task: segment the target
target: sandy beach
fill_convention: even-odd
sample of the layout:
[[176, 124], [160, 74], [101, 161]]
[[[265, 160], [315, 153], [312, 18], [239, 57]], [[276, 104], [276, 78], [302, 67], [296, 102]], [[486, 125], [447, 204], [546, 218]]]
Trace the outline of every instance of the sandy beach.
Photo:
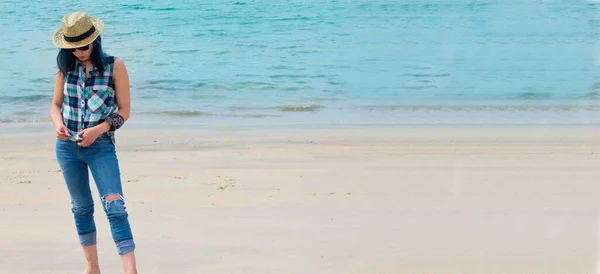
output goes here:
[[[599, 236], [600, 174], [600, 130], [562, 128], [420, 128], [389, 130], [283, 131], [171, 131], [122, 129], [117, 136], [117, 148], [130, 218], [137, 246], [139, 273], [551, 273], [597, 273]], [[0, 134], [0, 273], [81, 273], [85, 264], [74, 227], [68, 194], [55, 158], [53, 133]], [[120, 273], [120, 264], [100, 202], [95, 202], [100, 260], [103, 273]]]

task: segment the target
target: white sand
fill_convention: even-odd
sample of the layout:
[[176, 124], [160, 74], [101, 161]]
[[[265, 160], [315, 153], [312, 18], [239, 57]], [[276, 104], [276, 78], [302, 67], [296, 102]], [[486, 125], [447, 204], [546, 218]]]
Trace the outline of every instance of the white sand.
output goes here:
[[[503, 273], [594, 273], [598, 259], [600, 187], [600, 131], [567, 129], [496, 129], [487, 132], [471, 129], [422, 129], [392, 131], [198, 132], [137, 131], [121, 130], [118, 135], [118, 152], [130, 218], [137, 245], [136, 252], [140, 273]], [[71, 213], [69, 197], [55, 158], [53, 134], [2, 134], [0, 141], [0, 273], [80, 273], [85, 263], [77, 238]], [[96, 202], [96, 216], [102, 273], [120, 273], [120, 264], [101, 205]]]

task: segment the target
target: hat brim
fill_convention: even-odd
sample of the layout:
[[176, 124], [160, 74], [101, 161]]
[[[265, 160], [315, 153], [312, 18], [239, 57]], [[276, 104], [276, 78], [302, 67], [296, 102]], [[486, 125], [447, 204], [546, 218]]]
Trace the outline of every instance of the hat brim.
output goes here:
[[100, 34], [102, 32], [104, 25], [103, 21], [95, 17], [90, 17], [95, 29], [94, 33], [88, 37], [80, 41], [74, 42], [69, 42], [64, 39], [64, 35], [61, 27], [56, 31], [53, 37], [53, 42], [55, 46], [60, 48], [71, 49], [85, 46], [92, 43]]

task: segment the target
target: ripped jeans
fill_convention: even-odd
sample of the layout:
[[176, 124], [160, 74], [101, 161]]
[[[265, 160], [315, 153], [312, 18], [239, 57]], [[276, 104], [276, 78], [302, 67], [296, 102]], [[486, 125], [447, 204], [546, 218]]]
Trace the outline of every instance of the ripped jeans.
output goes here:
[[[56, 147], [56, 156], [70, 195], [75, 224], [81, 246], [88, 246], [96, 244], [96, 227], [94, 219], [94, 203], [90, 188], [88, 167], [92, 175], [99, 193], [104, 211], [109, 221], [112, 236], [119, 254], [122, 255], [134, 250], [135, 246], [123, 197], [120, 175], [120, 171], [114, 145], [108, 136], [103, 134], [93, 143], [87, 147], [81, 147], [71, 140], [64, 141], [57, 138]], [[118, 199], [106, 200], [105, 197], [112, 194], [118, 195]]]

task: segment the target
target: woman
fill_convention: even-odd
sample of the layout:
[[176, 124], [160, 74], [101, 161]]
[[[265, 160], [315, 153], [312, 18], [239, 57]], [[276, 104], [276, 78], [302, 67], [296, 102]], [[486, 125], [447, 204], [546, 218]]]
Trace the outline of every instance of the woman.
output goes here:
[[94, 203], [91, 193], [88, 172], [90, 170], [98, 190], [103, 207], [110, 224], [111, 233], [122, 262], [125, 273], [137, 273], [134, 251], [135, 246], [124, 201], [118, 162], [115, 150], [115, 133], [130, 116], [130, 96], [128, 74], [123, 61], [108, 55], [102, 49], [100, 36], [104, 22], [83, 12], [74, 12], [63, 17], [61, 28], [56, 31], [52, 42], [60, 49], [57, 58], [58, 71], [51, 108], [51, 116], [56, 129], [56, 156], [70, 195], [75, 225], [88, 265], [86, 273], [100, 273], [96, 244], [96, 228], [93, 215], [94, 211]]

